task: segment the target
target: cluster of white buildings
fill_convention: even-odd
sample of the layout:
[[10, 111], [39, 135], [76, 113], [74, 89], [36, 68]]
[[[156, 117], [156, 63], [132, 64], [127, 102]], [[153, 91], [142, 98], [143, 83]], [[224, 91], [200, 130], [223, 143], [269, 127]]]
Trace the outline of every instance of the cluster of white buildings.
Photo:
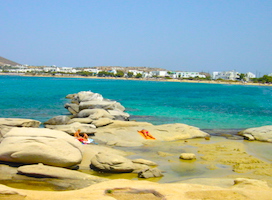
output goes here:
[[[219, 79], [228, 80], [235, 80], [240, 79], [240, 75], [242, 74], [234, 70], [231, 71], [215, 72], [212, 73], [212, 79], [215, 80]], [[256, 75], [250, 72], [247, 72], [244, 76], [245, 81], [248, 81], [253, 78], [256, 78]]]
[[[8, 72], [13, 73], [42, 73], [44, 72], [49, 73], [47, 72], [64, 73], [75, 74], [78, 72], [90, 72], [96, 75], [103, 70], [96, 68], [80, 68], [80, 69], [68, 67], [59, 67], [55, 66], [45, 67], [30, 67], [26, 65], [20, 66], [22, 65], [18, 66], [14, 66], [13, 68], [7, 69]], [[175, 72], [169, 71], [149, 71], [149, 72], [137, 70], [129, 70], [127, 71], [131, 73], [135, 76], [140, 73], [143, 78], [162, 77], [167, 77], [176, 79], [181, 78], [206, 78], [206, 76], [198, 72], [194, 72], [176, 71]], [[241, 78], [240, 75], [242, 74], [234, 70], [231, 71], [213, 72], [211, 76], [211, 79], [215, 80], [219, 79], [226, 80], [236, 80]], [[250, 72], [244, 74], [243, 80], [248, 81], [253, 78], [256, 78], [256, 75]], [[112, 67], [108, 72], [115, 74], [116, 74], [118, 70], [122, 70], [124, 68]], [[272, 72], [271, 74], [268, 74], [268, 76], [272, 76]], [[0, 72], [2, 71], [0, 68]], [[127, 75], [125, 72], [125, 76]]]

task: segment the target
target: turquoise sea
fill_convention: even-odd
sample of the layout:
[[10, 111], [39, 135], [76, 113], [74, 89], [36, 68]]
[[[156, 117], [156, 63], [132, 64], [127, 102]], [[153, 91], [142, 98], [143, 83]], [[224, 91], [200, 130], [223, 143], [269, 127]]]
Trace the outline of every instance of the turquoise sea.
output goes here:
[[74, 78], [8, 76], [7, 76], [3, 75], [0, 78], [1, 97], [0, 100], [0, 118], [26, 118], [35, 119], [43, 122], [55, 116], [68, 114], [68, 111], [62, 106], [70, 100], [65, 99], [65, 95], [85, 91], [90, 91], [102, 94], [104, 98], [115, 100], [119, 102], [126, 107], [127, 111], [131, 116], [131, 120], [144, 121], [150, 122], [154, 124], [183, 123], [205, 129], [241, 129], [266, 125], [272, 125], [272, 87], [266, 86], [233, 85], [227, 84], [214, 84], [173, 82], [145, 81], [100, 79]]

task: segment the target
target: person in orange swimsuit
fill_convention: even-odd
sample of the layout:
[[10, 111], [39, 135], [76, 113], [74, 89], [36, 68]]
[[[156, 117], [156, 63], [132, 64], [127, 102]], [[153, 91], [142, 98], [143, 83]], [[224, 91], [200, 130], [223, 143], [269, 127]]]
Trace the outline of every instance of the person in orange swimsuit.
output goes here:
[[142, 130], [137, 132], [142, 133], [143, 137], [146, 139], [155, 139], [147, 130], [143, 129]]

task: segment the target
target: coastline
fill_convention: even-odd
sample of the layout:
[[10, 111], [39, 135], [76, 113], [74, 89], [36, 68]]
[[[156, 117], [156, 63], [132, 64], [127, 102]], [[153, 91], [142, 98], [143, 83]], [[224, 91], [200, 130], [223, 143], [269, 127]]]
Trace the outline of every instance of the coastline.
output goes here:
[[253, 86], [272, 86], [272, 84], [262, 83], [253, 83], [249, 82], [245, 83], [245, 82], [225, 81], [207, 80], [185, 80], [173, 79], [153, 78], [136, 78], [110, 77], [103, 77], [89, 76], [87, 77], [81, 76], [57, 75], [51, 76], [53, 75], [29, 75], [23, 74], [17, 73], [19, 74], [13, 73], [0, 73], [0, 75], [13, 76], [35, 77], [39, 77], [62, 78], [74, 78], [93, 79], [99, 79], [120, 80], [124, 80], [143, 81], [148, 81], [167, 82], [171, 82], [190, 83], [196, 83], [215, 84], [235, 85], [241, 85], [248, 86], [246, 85]]

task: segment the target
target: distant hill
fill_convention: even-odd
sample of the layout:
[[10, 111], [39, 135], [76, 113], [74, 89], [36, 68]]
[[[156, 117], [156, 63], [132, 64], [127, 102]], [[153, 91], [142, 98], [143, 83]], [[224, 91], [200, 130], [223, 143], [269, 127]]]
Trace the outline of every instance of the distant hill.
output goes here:
[[8, 65], [13, 66], [20, 65], [20, 64], [7, 59], [0, 56], [0, 66]]

